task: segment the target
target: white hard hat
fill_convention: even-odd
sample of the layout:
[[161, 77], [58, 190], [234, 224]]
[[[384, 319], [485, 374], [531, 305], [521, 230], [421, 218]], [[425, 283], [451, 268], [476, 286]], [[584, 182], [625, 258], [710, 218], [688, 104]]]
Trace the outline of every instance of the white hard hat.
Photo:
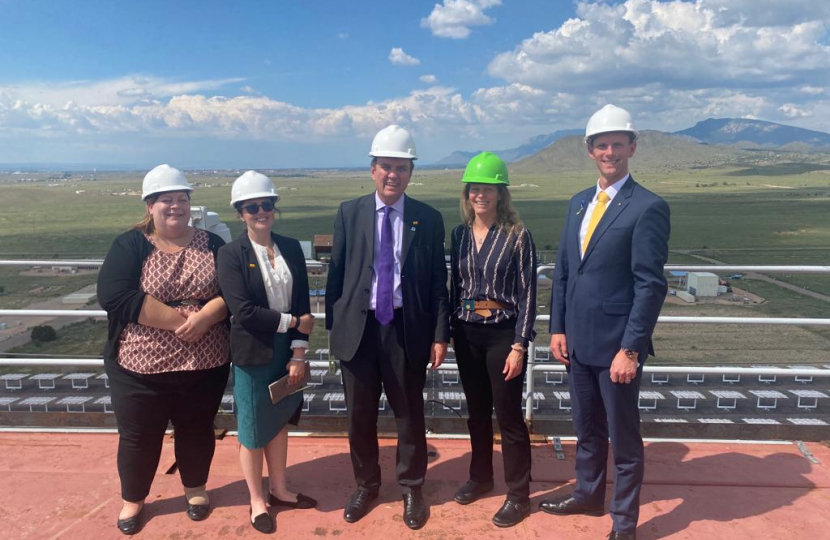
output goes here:
[[266, 176], [253, 170], [249, 170], [237, 178], [232, 185], [231, 200], [230, 204], [233, 205], [241, 201], [259, 198], [272, 198], [276, 201], [280, 199], [273, 182]]
[[154, 168], [145, 175], [142, 187], [142, 199], [146, 200], [148, 197], [165, 192], [180, 191], [192, 192], [193, 188], [189, 183], [184, 175], [181, 171], [166, 164], [162, 164]]
[[592, 137], [599, 134], [613, 132], [627, 132], [632, 134], [635, 140], [638, 135], [633, 123], [631, 115], [625, 110], [612, 104], [608, 104], [592, 115], [587, 124], [585, 138], [586, 142]]
[[377, 133], [374, 137], [369, 155], [372, 157], [391, 157], [398, 158], [417, 159], [415, 144], [413, 138], [407, 130], [397, 125], [390, 125]]

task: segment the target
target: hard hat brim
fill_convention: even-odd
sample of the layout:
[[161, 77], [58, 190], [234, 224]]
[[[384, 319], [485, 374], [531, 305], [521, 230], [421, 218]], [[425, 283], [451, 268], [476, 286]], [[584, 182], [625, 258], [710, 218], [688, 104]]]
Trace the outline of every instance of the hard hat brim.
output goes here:
[[281, 197], [277, 194], [272, 192], [257, 192], [259, 193], [246, 194], [241, 198], [232, 199], [230, 203], [232, 207], [233, 206], [240, 202], [260, 198], [270, 198], [275, 200], [275, 203], [279, 201]]
[[509, 186], [509, 180], [505, 180], [497, 179], [489, 177], [476, 177], [466, 176], [462, 178], [462, 183], [475, 183], [497, 185], [502, 185]]
[[194, 187], [174, 186], [167, 186], [169, 187], [160, 188], [151, 192], [146, 194], [142, 194], [142, 200], [145, 200], [150, 197], [156, 195], [163, 193], [170, 192], [175, 192], [180, 191], [190, 193], [194, 191]]
[[385, 151], [380, 152], [370, 152], [369, 155], [371, 157], [381, 157], [400, 158], [416, 160], [419, 158], [407, 152]]

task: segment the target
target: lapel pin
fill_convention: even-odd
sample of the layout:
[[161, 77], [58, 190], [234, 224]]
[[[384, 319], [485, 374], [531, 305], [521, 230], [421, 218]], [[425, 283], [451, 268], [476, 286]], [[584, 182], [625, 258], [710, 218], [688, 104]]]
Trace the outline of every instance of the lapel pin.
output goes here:
[[584, 199], [581, 199], [580, 203], [580, 207], [578, 211], [577, 211], [575, 215], [578, 216], [582, 213], [585, 207], [585, 203]]
[[256, 268], [256, 265], [253, 263], [249, 263], [249, 268]]

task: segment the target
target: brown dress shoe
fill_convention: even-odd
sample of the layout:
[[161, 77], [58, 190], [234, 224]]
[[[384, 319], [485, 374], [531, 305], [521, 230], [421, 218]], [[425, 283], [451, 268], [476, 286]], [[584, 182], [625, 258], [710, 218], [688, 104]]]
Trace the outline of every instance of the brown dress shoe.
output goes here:
[[591, 506], [578, 502], [571, 494], [563, 497], [544, 499], [540, 504], [540, 509], [546, 513], [558, 515], [571, 515], [578, 514], [594, 516], [600, 516], [604, 515], [604, 506]]

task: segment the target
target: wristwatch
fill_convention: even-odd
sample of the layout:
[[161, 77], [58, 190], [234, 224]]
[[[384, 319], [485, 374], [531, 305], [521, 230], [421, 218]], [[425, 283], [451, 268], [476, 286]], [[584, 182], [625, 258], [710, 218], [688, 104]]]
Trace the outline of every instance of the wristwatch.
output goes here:
[[630, 360], [634, 360], [636, 355], [638, 355], [638, 351], [631, 349], [623, 348], [625, 349], [622, 349], [626, 357]]

